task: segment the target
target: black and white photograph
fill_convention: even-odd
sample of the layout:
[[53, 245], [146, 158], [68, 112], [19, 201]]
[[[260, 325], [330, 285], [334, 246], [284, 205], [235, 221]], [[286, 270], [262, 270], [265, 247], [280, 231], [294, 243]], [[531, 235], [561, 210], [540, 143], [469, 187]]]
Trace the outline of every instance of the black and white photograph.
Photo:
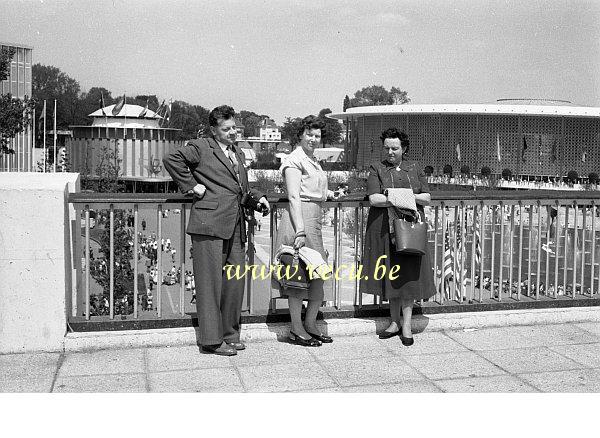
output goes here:
[[[289, 421], [351, 422], [353, 415], [385, 418], [391, 408], [426, 423], [440, 410], [470, 418], [473, 407], [488, 406], [497, 420], [509, 420], [513, 397], [500, 404], [487, 394], [547, 395], [554, 413], [579, 405], [577, 397], [558, 407], [552, 394], [600, 393], [600, 2], [592, 0], [310, 0], [0, 0], [0, 390], [7, 405], [17, 393], [105, 394], [118, 401], [138, 393], [190, 394], [214, 404], [220, 392], [241, 404], [238, 394], [272, 394], [261, 400], [275, 417], [278, 405]], [[332, 416], [330, 409], [343, 393], [348, 408]], [[311, 400], [286, 412], [285, 400]], [[361, 403], [372, 405], [373, 414], [354, 412]], [[445, 393], [463, 394], [455, 406]], [[232, 410], [229, 421], [242, 423]], [[597, 397], [580, 404], [595, 406]]]

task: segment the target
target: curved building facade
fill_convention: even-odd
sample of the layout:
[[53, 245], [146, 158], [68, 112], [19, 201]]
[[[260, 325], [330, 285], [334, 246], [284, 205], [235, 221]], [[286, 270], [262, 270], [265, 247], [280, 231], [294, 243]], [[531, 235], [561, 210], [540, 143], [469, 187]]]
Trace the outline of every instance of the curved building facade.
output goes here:
[[348, 162], [358, 169], [367, 169], [371, 163], [382, 160], [380, 133], [388, 127], [396, 127], [406, 132], [410, 140], [409, 159], [421, 162], [423, 166], [432, 165], [434, 173], [441, 174], [444, 166], [449, 163], [456, 173], [464, 165], [468, 165], [472, 173], [478, 173], [483, 166], [488, 166], [496, 175], [508, 167], [516, 175], [547, 176], [564, 175], [571, 170], [576, 170], [582, 177], [591, 172], [600, 173], [600, 108], [575, 106], [568, 102], [524, 99], [504, 99], [492, 104], [433, 104], [421, 105], [413, 104], [349, 108], [346, 112], [329, 114], [330, 117], [342, 120], [350, 129], [350, 137], [346, 143]]
[[94, 118], [91, 126], [71, 126], [73, 136], [67, 143], [67, 154], [72, 171], [79, 172], [92, 178], [97, 177], [97, 168], [101, 161], [112, 152], [116, 157], [120, 170], [120, 178], [126, 181], [159, 182], [166, 182], [172, 180], [162, 165], [162, 157], [173, 148], [181, 145], [182, 141], [178, 139], [179, 129], [164, 128], [160, 127], [160, 121], [162, 117], [150, 110], [137, 105], [126, 104], [113, 116], [114, 104], [96, 111], [89, 115]]

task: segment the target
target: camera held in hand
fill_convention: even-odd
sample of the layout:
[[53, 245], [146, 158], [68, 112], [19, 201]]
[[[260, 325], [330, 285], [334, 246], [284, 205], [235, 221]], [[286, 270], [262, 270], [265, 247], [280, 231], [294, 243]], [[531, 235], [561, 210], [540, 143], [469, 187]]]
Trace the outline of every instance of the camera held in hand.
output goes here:
[[251, 211], [261, 212], [264, 217], [269, 213], [269, 208], [262, 204], [257, 201], [250, 193], [245, 193], [242, 198], [241, 203], [242, 206]]

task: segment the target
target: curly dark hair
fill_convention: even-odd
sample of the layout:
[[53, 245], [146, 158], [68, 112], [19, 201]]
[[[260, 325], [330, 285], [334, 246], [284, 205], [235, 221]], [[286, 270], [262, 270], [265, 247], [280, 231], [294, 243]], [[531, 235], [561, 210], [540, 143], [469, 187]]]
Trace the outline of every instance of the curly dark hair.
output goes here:
[[297, 137], [300, 138], [306, 130], [318, 129], [321, 130], [321, 136], [324, 137], [325, 135], [325, 128], [326, 126], [324, 121], [320, 118], [313, 115], [310, 115], [303, 118], [298, 128]]
[[235, 117], [235, 110], [230, 106], [226, 105], [222, 105], [213, 109], [209, 114], [209, 125], [214, 127], [218, 126], [220, 120], [228, 120]]
[[382, 132], [380, 138], [383, 144], [387, 138], [397, 138], [400, 140], [402, 148], [406, 148], [402, 154], [407, 154], [409, 150], [410, 143], [407, 134], [401, 131], [396, 128], [392, 127], [387, 129]]

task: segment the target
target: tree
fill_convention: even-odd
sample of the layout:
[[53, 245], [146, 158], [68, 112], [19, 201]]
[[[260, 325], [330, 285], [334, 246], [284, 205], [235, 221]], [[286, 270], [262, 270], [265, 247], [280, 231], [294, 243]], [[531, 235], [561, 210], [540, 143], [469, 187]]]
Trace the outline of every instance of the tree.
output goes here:
[[354, 98], [350, 99], [350, 107], [386, 105], [397, 104], [403, 104], [411, 101], [408, 97], [407, 92], [393, 86], [390, 91], [386, 90], [383, 86], [377, 85], [366, 87], [356, 92]]
[[244, 126], [244, 137], [258, 136], [258, 130], [263, 119], [272, 119], [267, 115], [260, 115], [252, 111], [242, 110], [239, 114], [241, 121]]
[[340, 123], [335, 119], [327, 118], [326, 115], [332, 113], [331, 109], [326, 108], [319, 111], [318, 117], [322, 119], [326, 125], [324, 134], [321, 139], [323, 146], [336, 144], [339, 143], [340, 136], [342, 132], [342, 127]]
[[[133, 236], [131, 229], [127, 227], [127, 215], [131, 213], [127, 210], [114, 210], [113, 249], [114, 265], [113, 290], [115, 302], [118, 306], [115, 313], [120, 314], [127, 314], [131, 312], [133, 288], [134, 271], [131, 264], [132, 260], [136, 263], [133, 252], [132, 240], [138, 236]], [[105, 228], [100, 236], [100, 246], [99, 250], [103, 257], [94, 260], [90, 271], [93, 278], [103, 289], [103, 296], [108, 299], [110, 294], [110, 271], [108, 266], [110, 261], [110, 222], [106, 221]], [[100, 215], [105, 217], [109, 215], [109, 210], [101, 210]], [[123, 300], [127, 300], [125, 307], [121, 304]]]
[[47, 99], [47, 120], [53, 120], [53, 111], [54, 100], [57, 99], [57, 129], [68, 129], [69, 125], [78, 124], [85, 120], [85, 116], [82, 116], [82, 110], [80, 104], [80, 86], [78, 82], [56, 67], [36, 64], [32, 68], [32, 90], [33, 96], [36, 100], [36, 113], [41, 115], [43, 111], [43, 101]]
[[403, 91], [396, 87], [392, 87], [390, 90], [390, 95], [392, 96], [393, 102], [393, 103], [397, 105], [411, 102], [406, 91]]
[[346, 95], [343, 102], [343, 112], [347, 112], [346, 111], [350, 106], [350, 99], [348, 95]]
[[[35, 105], [35, 101], [29, 98], [21, 99], [15, 98], [10, 94], [0, 95], [0, 154], [13, 154], [14, 150], [9, 147], [9, 141], [19, 133], [22, 132], [29, 123], [33, 109]], [[11, 61], [15, 53], [15, 49], [4, 49], [0, 51], [0, 81], [8, 79], [8, 77]]]
[[110, 91], [103, 87], [92, 87], [89, 91], [82, 93], [80, 97], [79, 111], [75, 123], [78, 124], [90, 124], [91, 119], [88, 115], [101, 108], [102, 103], [101, 102], [103, 97], [105, 106], [106, 106], [116, 103]]
[[290, 146], [294, 147], [299, 142], [298, 131], [302, 125], [302, 118], [297, 117], [293, 118], [287, 117], [283, 125], [281, 130], [282, 134], [282, 139], [290, 142]]
[[172, 110], [170, 120], [168, 126], [172, 128], [181, 129], [183, 130], [179, 133], [180, 139], [187, 140], [196, 138], [200, 135], [206, 135], [208, 132], [208, 117], [209, 111], [201, 106], [197, 105], [192, 105], [184, 101], [176, 101], [172, 103]]

